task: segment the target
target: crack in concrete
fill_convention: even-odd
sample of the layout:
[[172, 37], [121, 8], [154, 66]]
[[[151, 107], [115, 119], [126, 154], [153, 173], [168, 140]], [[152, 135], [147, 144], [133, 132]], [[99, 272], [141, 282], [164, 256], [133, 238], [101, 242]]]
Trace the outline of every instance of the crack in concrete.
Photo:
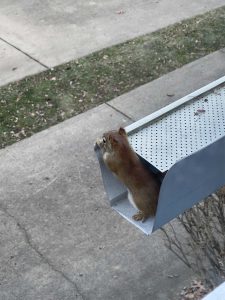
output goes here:
[[44, 255], [38, 248], [34, 243], [30, 235], [27, 231], [25, 227], [17, 220], [15, 216], [11, 215], [5, 207], [4, 208], [2, 204], [0, 206], [0, 210], [6, 215], [12, 219], [16, 224], [20, 231], [23, 235], [25, 241], [32, 250], [40, 257], [42, 261], [50, 267], [50, 269], [57, 273], [66, 281], [71, 285], [72, 285], [76, 293], [76, 296], [80, 296], [82, 300], [86, 300], [86, 299], [79, 289], [76, 283], [72, 280], [62, 271], [58, 269], [57, 268], [49, 259], [44, 256]]
[[31, 195], [32, 196], [33, 196], [45, 190], [46, 189], [55, 182], [58, 178], [56, 177], [54, 178], [43, 187], [40, 188]]
[[4, 42], [15, 49], [23, 54], [32, 60], [36, 62], [42, 66], [47, 69], [50, 69], [50, 67], [49, 67], [43, 63], [41, 62], [37, 59], [33, 57], [18, 47], [9, 42], [1, 37], [0, 36], [0, 40]]
[[133, 119], [133, 118], [126, 114], [121, 111], [113, 106], [107, 102], [105, 104], [117, 112], [121, 114], [128, 119], [134, 122], [136, 121]]

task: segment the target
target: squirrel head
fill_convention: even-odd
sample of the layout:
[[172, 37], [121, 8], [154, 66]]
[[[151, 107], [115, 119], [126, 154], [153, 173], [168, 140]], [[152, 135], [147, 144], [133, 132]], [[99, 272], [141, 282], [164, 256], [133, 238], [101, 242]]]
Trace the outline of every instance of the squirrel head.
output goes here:
[[104, 152], [114, 152], [117, 150], [118, 150], [125, 145], [128, 145], [128, 141], [127, 136], [125, 129], [121, 127], [118, 131], [110, 131], [103, 134], [102, 138], [97, 140], [98, 147], [99, 146], [102, 150]]

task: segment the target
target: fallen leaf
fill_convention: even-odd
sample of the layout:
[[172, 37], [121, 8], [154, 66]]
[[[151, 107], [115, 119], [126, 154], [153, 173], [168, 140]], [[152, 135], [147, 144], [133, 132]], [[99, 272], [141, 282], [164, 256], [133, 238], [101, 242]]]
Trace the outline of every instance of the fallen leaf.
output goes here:
[[121, 10], [117, 11], [116, 13], [120, 15], [125, 14], [125, 11]]

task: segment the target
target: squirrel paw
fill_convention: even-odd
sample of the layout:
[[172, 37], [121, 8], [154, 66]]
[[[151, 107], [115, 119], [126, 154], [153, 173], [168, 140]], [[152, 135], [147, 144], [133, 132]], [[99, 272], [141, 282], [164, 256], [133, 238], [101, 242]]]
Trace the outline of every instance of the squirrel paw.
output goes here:
[[146, 218], [143, 212], [139, 211], [139, 212], [132, 216], [132, 218], [136, 221], [140, 221], [145, 222]]

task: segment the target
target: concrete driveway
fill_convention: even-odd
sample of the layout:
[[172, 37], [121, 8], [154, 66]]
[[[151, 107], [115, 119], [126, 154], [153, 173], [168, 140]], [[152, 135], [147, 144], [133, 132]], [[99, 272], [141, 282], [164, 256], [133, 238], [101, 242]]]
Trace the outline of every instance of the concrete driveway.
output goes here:
[[[206, 84], [224, 75], [225, 63], [223, 50], [205, 57], [107, 103], [50, 128], [0, 151], [0, 300], [71, 300], [75, 299], [126, 300], [172, 300], [179, 299], [177, 294], [189, 284], [194, 275], [177, 257], [167, 250], [159, 230], [148, 238], [112, 210], [106, 200], [98, 164], [93, 149], [94, 140], [105, 130], [128, 124], [152, 112]], [[175, 96], [169, 97], [168, 92], [172, 92]], [[149, 97], [153, 102], [149, 106]]]
[[225, 4], [225, 0], [216, 0], [212, 1], [202, 0], [197, 1], [181, 0], [172, 1], [168, 0], [105, 0], [107, 1], [97, 0], [81, 1], [67, 0], [63, 1], [59, 0], [46, 1], [36, 0], [23, 0], [19, 1], [13, 0], [1, 0], [0, 5], [0, 68], [1, 72], [0, 81], [0, 86], [9, 82], [63, 63], [88, 54], [92, 52], [156, 30], [168, 25], [221, 6]]

